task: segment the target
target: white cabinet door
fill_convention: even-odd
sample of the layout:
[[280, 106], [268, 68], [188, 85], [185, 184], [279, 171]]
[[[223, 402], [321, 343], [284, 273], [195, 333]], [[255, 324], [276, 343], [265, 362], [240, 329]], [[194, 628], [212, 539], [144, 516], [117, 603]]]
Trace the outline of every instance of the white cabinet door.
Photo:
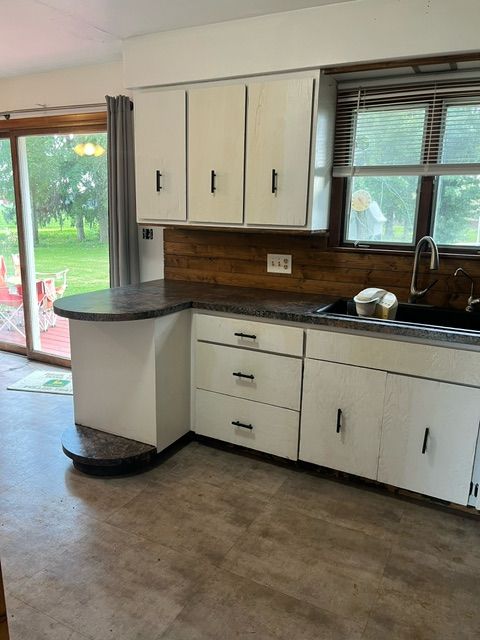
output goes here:
[[313, 77], [252, 83], [248, 85], [248, 109], [247, 113], [245, 218], [247, 224], [291, 226], [302, 226], [306, 224], [307, 214], [313, 95], [314, 82]]
[[461, 504], [467, 504], [480, 416], [480, 390], [428, 380], [388, 374], [382, 437], [380, 452], [378, 480], [383, 482], [445, 500]]
[[384, 372], [326, 362], [307, 359], [305, 363], [300, 441], [299, 459], [368, 478], [375, 479], [377, 475], [378, 458], [386, 377]]
[[173, 221], [186, 220], [186, 95], [184, 90], [172, 91], [148, 91], [135, 93], [134, 100], [135, 146], [137, 214], [137, 221], [142, 222]]
[[244, 150], [245, 124], [245, 85], [240, 85], [211, 87], [189, 90], [188, 97], [188, 216], [189, 221], [211, 223], [243, 223]]

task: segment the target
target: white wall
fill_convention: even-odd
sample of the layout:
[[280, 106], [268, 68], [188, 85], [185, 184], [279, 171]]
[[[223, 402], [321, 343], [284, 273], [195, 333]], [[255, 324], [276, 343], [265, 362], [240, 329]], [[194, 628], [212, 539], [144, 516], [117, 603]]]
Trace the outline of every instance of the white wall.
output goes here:
[[39, 105], [59, 106], [95, 103], [103, 102], [106, 95], [116, 95], [120, 93], [124, 93], [121, 61], [91, 65], [59, 70], [31, 75], [21, 76], [0, 80], [0, 111], [35, 108]]
[[366, 61], [479, 50], [480, 0], [357, 0], [353, 2], [336, 4], [161, 33], [133, 38], [124, 42], [124, 82], [127, 87], [136, 87], [194, 81]]

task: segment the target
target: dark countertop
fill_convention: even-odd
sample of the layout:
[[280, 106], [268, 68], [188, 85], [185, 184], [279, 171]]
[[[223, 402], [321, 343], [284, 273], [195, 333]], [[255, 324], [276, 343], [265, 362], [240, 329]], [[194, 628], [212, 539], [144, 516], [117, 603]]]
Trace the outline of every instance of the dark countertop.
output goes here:
[[139, 284], [65, 297], [55, 302], [54, 309], [58, 315], [71, 319], [87, 321], [129, 321], [159, 317], [190, 308], [200, 309], [323, 326], [353, 331], [373, 332], [391, 336], [480, 347], [480, 332], [460, 330], [354, 317], [341, 317], [331, 314], [315, 314], [316, 310], [338, 299], [324, 295], [305, 294], [169, 280], [157, 280]]

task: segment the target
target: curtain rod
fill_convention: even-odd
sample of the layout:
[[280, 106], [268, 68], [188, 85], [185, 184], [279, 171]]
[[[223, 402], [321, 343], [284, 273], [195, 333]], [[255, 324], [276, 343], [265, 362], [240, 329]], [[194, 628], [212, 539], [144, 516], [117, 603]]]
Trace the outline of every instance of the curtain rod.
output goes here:
[[96, 103], [77, 105], [54, 106], [40, 105], [34, 108], [26, 109], [16, 109], [0, 112], [0, 117], [3, 117], [8, 120], [12, 114], [26, 114], [30, 113], [43, 112], [63, 110], [71, 110], [93, 108], [106, 108], [106, 101], [101, 103]]

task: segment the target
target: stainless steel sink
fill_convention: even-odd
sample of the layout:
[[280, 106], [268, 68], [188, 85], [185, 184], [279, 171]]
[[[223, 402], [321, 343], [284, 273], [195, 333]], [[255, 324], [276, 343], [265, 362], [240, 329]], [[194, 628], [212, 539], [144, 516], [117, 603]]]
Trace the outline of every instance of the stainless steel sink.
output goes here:
[[[414, 325], [430, 326], [465, 330], [472, 331], [480, 331], [480, 312], [468, 312], [461, 310], [447, 309], [428, 305], [404, 303], [400, 303], [398, 308], [396, 317], [394, 321]], [[349, 316], [354, 317], [358, 317], [353, 300], [340, 299], [335, 302], [319, 309], [314, 313], [334, 315], [341, 317]], [[386, 320], [382, 320], [382, 322], [393, 322]]]

